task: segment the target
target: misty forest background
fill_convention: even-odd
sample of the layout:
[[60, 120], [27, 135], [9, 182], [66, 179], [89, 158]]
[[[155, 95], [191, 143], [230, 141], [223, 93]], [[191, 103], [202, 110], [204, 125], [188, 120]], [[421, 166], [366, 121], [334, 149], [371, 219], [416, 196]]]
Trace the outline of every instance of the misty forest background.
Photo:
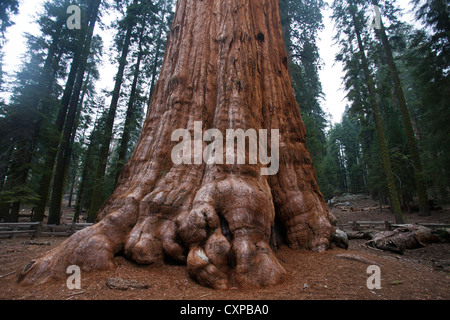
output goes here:
[[[25, 207], [32, 208], [32, 220], [61, 224], [62, 201], [64, 194], [75, 211], [74, 221], [94, 221], [103, 201], [113, 192], [119, 175], [136, 144], [158, 76], [176, 4], [174, 0], [79, 0], [77, 4], [82, 10], [81, 29], [70, 30], [67, 26], [67, 8], [74, 2], [63, 0], [47, 0], [37, 18], [40, 29], [39, 35], [27, 35], [27, 51], [19, 68], [8, 82], [0, 64], [0, 94], [11, 98], [0, 100], [0, 221], [18, 222], [20, 210]], [[429, 201], [442, 206], [449, 203], [450, 169], [449, 49], [450, 35], [449, 3], [445, 0], [413, 0], [415, 16], [424, 28], [418, 28], [400, 21], [401, 11], [394, 0], [337, 0], [332, 4], [335, 40], [340, 50], [335, 59], [344, 65], [344, 85], [349, 103], [340, 123], [332, 125], [321, 105], [323, 96], [319, 73], [322, 64], [317, 44], [318, 34], [323, 28], [323, 15], [326, 4], [320, 0], [280, 0], [284, 38], [289, 60], [292, 83], [307, 132], [307, 146], [314, 162], [320, 187], [326, 200], [345, 193], [362, 193], [390, 204], [397, 221], [402, 221], [401, 212], [417, 206], [423, 216], [430, 214]], [[0, 55], [7, 40], [5, 32], [20, 9], [19, 0], [1, 0], [0, 5]], [[117, 67], [113, 92], [98, 90], [100, 59], [108, 54]], [[115, 32], [114, 48], [105, 48], [102, 38], [95, 31], [96, 27]], [[382, 14], [382, 29], [371, 28], [368, 22], [373, 13], [373, 4], [380, 6]], [[118, 18], [111, 24], [103, 21], [107, 12]]]

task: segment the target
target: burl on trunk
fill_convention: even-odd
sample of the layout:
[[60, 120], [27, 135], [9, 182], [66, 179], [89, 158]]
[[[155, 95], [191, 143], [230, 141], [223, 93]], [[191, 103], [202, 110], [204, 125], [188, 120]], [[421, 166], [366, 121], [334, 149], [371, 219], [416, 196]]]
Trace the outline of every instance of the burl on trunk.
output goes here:
[[[83, 271], [100, 270], [114, 267], [114, 256], [120, 254], [140, 264], [150, 265], [170, 260], [186, 263], [189, 275], [203, 285], [221, 289], [234, 285], [259, 287], [280, 283], [287, 273], [275, 256], [270, 244], [276, 229], [290, 247], [322, 251], [327, 249], [334, 232], [333, 221], [318, 187], [315, 171], [309, 154], [305, 146], [305, 130], [290, 82], [286, 52], [283, 42], [278, 0], [203, 0], [179, 0], [160, 75], [138, 145], [121, 175], [117, 188], [101, 209], [96, 224], [75, 234], [58, 247], [43, 257], [30, 263], [22, 271], [19, 279], [24, 285], [64, 276], [68, 265], [78, 265]], [[213, 128], [225, 133], [227, 129], [279, 130], [279, 169], [276, 175], [261, 175], [262, 164], [174, 164], [171, 157], [172, 150], [179, 142], [171, 141], [172, 131], [181, 128], [194, 132], [194, 122], [202, 122], [202, 132]]]

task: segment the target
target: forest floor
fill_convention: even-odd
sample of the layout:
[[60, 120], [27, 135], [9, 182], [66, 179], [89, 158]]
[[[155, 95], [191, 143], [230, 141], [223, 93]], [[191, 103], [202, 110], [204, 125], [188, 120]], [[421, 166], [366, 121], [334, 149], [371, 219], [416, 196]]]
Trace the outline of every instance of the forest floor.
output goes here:
[[[47, 252], [61, 243], [65, 239], [57, 238], [42, 238], [30, 240], [24, 237], [18, 237], [14, 239], [0, 239], [0, 299], [15, 300], [49, 299], [54, 300], [133, 300], [139, 299], [160, 300], [264, 300], [268, 299], [281, 300], [348, 300], [369, 300], [378, 299], [399, 300], [410, 299], [433, 300], [450, 299], [450, 243], [436, 243], [423, 248], [408, 250], [402, 255], [368, 248], [362, 245], [365, 240], [350, 240], [348, 250], [337, 248], [321, 253], [293, 250], [284, 245], [275, 253], [288, 273], [286, 281], [274, 287], [248, 290], [235, 288], [223, 291], [217, 291], [200, 286], [188, 276], [186, 266], [174, 265], [152, 266], [139, 266], [121, 257], [116, 257], [116, 268], [108, 271], [81, 274], [81, 290], [69, 290], [66, 285], [66, 278], [41, 285], [37, 284], [27, 287], [20, 286], [16, 282], [18, 271], [31, 260]], [[355, 220], [393, 220], [389, 210], [375, 210], [363, 212], [349, 212], [336, 208], [330, 208], [340, 224]], [[445, 207], [443, 211], [434, 211], [431, 217], [420, 217], [415, 213], [405, 215], [408, 223], [425, 222], [450, 223], [450, 210]], [[137, 281], [148, 285], [148, 289], [130, 289], [126, 291], [111, 290], [107, 287], [106, 280], [110, 278], [118, 278]], [[370, 264], [379, 265], [381, 272], [381, 289], [368, 289], [366, 284], [369, 276], [367, 269]], [[358, 207], [369, 206], [371, 200], [362, 200], [351, 205]], [[350, 254], [358, 259], [342, 259], [342, 255], [348, 256]]]

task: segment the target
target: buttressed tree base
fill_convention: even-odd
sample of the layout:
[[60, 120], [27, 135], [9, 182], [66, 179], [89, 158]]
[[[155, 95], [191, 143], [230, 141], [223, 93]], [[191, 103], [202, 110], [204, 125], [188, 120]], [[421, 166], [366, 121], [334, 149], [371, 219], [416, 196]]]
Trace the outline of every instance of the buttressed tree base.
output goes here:
[[[115, 191], [103, 206], [94, 225], [76, 233], [56, 248], [38, 260], [30, 262], [21, 272], [19, 280], [24, 285], [67, 276], [65, 271], [69, 265], [78, 265], [83, 272], [113, 268], [115, 255], [122, 254], [139, 264], [150, 265], [169, 260], [187, 264], [189, 275], [203, 285], [223, 290], [231, 286], [254, 287], [274, 285], [282, 282], [286, 272], [277, 259], [270, 244], [276, 232], [292, 249], [327, 250], [335, 230], [333, 226], [334, 218], [329, 212], [317, 184], [316, 174], [308, 151], [305, 146], [305, 130], [290, 82], [287, 57], [283, 41], [278, 0], [223, 1], [219, 0], [179, 0], [160, 76], [138, 144], [130, 160], [123, 170]], [[277, 175], [260, 175], [262, 164], [185, 164], [175, 165], [171, 159], [171, 151], [177, 143], [171, 141], [172, 132], [179, 128], [193, 131], [195, 121], [202, 121], [204, 131], [213, 128], [225, 133], [227, 129], [279, 130], [279, 169]]]

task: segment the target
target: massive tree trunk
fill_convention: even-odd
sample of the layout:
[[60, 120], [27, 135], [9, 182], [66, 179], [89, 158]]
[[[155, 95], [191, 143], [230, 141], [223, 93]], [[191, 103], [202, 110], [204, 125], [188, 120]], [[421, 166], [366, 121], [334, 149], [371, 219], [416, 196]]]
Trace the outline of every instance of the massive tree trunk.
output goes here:
[[[202, 285], [223, 289], [236, 284], [244, 287], [273, 285], [282, 282], [286, 272], [275, 256], [270, 245], [273, 230], [279, 230], [290, 247], [321, 251], [327, 249], [334, 233], [333, 220], [319, 190], [311, 158], [305, 146], [305, 130], [290, 82], [277, 0], [222, 1], [216, 0], [201, 1], [179, 0], [161, 72], [139, 142], [130, 160], [122, 172], [116, 190], [103, 206], [94, 225], [75, 234], [59, 247], [23, 268], [19, 279], [25, 284], [44, 282], [51, 278], [64, 276], [68, 265], [77, 265], [86, 271], [107, 269], [114, 266], [114, 256], [121, 253], [138, 263], [148, 265], [162, 262], [166, 259], [187, 263], [188, 273]], [[179, 128], [193, 131], [195, 121], [202, 121], [203, 132], [214, 127], [224, 133], [229, 129], [279, 129], [279, 169], [277, 174], [271, 176], [261, 175], [262, 164], [174, 164], [171, 159], [172, 150], [177, 143], [171, 141], [172, 132]]]

